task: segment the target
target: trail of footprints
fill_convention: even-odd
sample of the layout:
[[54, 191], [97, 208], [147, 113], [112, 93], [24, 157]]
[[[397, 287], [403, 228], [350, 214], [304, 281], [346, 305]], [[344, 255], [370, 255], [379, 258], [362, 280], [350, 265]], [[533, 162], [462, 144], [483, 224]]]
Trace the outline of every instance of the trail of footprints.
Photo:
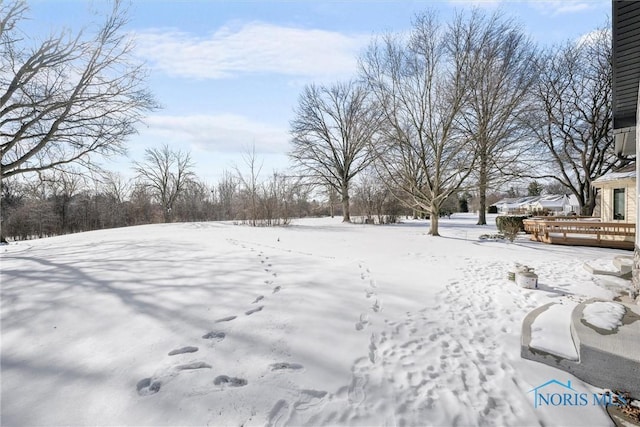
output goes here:
[[[380, 341], [378, 334], [372, 333], [370, 339], [368, 358], [359, 359], [352, 369], [352, 379], [349, 385], [332, 394], [326, 391], [305, 389], [298, 391], [298, 397], [292, 401], [280, 400], [276, 403], [268, 415], [267, 426], [334, 424], [347, 424], [347, 419], [345, 415], [330, 409], [325, 412], [326, 406], [334, 404], [343, 399], [351, 406], [358, 406], [365, 400], [366, 396], [365, 388], [368, 382], [368, 376], [360, 373], [361, 366], [378, 362], [378, 346]], [[358, 265], [361, 282], [365, 283], [364, 295], [366, 299], [371, 301], [370, 311], [360, 314], [354, 328], [358, 331], [363, 331], [371, 325], [371, 318], [382, 311], [382, 301], [377, 292], [377, 284], [371, 273], [370, 269], [361, 261]], [[285, 369], [301, 369], [301, 367], [291, 366], [284, 367], [278, 364], [271, 365], [272, 370]]]
[[[202, 361], [191, 361], [186, 363], [177, 364], [166, 370], [160, 372], [151, 377], [141, 379], [136, 385], [137, 393], [141, 396], [148, 396], [158, 393], [165, 384], [182, 371], [207, 370], [212, 369], [211, 365]], [[269, 257], [260, 251], [257, 255], [260, 259], [260, 264], [264, 266], [264, 271], [269, 274], [270, 279], [264, 280], [264, 284], [271, 287], [271, 293], [275, 294], [283, 288], [279, 285], [273, 286], [277, 273], [272, 270], [273, 265], [269, 261]], [[218, 375], [212, 380], [213, 385], [223, 388], [229, 387], [233, 388], [242, 387], [248, 385], [248, 381], [242, 378], [225, 375]], [[304, 370], [303, 365], [295, 363], [279, 362], [267, 366], [271, 372], [292, 372]], [[204, 334], [201, 338], [211, 343], [220, 343], [227, 337], [226, 332], [214, 330]], [[199, 351], [199, 346], [186, 346], [172, 350], [167, 355], [171, 357], [195, 353]], [[266, 306], [260, 305], [243, 312], [246, 317], [262, 311]], [[215, 320], [214, 324], [224, 324], [235, 320], [239, 316], [233, 315]], [[251, 304], [255, 304], [264, 300], [265, 295], [258, 295]], [[231, 243], [237, 244], [237, 242], [231, 241]], [[241, 248], [247, 248], [243, 244]], [[250, 251], [256, 251], [252, 247]]]
[[[427, 420], [435, 424], [451, 422], [443, 418], [442, 401], [456, 401], [461, 410], [451, 419], [462, 425], [516, 425], [522, 422], [517, 404], [513, 406], [509, 402], [520, 395], [517, 384], [517, 373], [506, 360], [501, 336], [520, 324], [522, 314], [535, 307], [535, 301], [531, 301], [526, 290], [505, 288], [503, 274], [506, 266], [499, 263], [484, 265], [465, 259], [464, 278], [481, 277], [486, 278], [486, 286], [469, 286], [474, 282], [452, 281], [437, 306], [423, 309], [416, 313], [407, 312], [404, 318], [396, 321], [385, 320], [385, 326], [380, 333], [371, 333], [367, 356], [356, 360], [352, 368], [351, 381], [342, 389], [319, 398], [314, 403], [315, 411], [300, 411], [298, 404], [307, 397], [303, 396], [296, 402], [279, 401], [270, 412], [268, 425], [362, 424], [367, 424], [372, 414], [383, 417], [395, 425], [421, 425]], [[508, 320], [497, 313], [504, 308], [495, 302], [498, 295], [504, 295], [505, 289], [513, 299], [513, 306], [506, 309]], [[365, 297], [376, 300], [375, 284], [366, 268], [361, 265], [361, 280], [370, 282]], [[356, 330], [366, 329], [368, 317], [361, 315]], [[379, 298], [370, 309], [376, 313], [381, 307]]]
[[[365, 298], [373, 300], [373, 302], [370, 308], [374, 313], [378, 313], [382, 311], [382, 301], [378, 296], [376, 290], [377, 286], [375, 281], [371, 275], [370, 269], [362, 262], [358, 265], [360, 272], [360, 277], [362, 281], [366, 283], [365, 294]], [[358, 322], [355, 325], [355, 329], [359, 331], [363, 330], [370, 325], [369, 313], [360, 313]]]

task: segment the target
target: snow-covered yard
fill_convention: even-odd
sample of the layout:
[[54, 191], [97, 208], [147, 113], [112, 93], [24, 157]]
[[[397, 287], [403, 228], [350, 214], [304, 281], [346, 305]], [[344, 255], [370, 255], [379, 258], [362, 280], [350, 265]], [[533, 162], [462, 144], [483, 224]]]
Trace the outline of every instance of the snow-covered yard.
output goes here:
[[[373, 425], [609, 425], [608, 415], [599, 406], [534, 408], [532, 389], [553, 379], [588, 392], [598, 391], [567, 373], [520, 358], [520, 331], [523, 317], [535, 307], [551, 301], [572, 305], [591, 296], [612, 299], [616, 289], [607, 289], [583, 268], [583, 261], [603, 262], [627, 251], [555, 246], [532, 242], [523, 236], [513, 243], [478, 239], [481, 234], [495, 233], [495, 226], [476, 227], [474, 215], [458, 214], [440, 221], [442, 238], [427, 236], [428, 222], [409, 220], [394, 226], [343, 225], [339, 218], [299, 220], [287, 228], [253, 228], [220, 223], [191, 223], [152, 225], [101, 231], [16, 243], [1, 247], [2, 392], [1, 425]], [[540, 290], [525, 289], [506, 279], [513, 262], [527, 263], [539, 276]]]

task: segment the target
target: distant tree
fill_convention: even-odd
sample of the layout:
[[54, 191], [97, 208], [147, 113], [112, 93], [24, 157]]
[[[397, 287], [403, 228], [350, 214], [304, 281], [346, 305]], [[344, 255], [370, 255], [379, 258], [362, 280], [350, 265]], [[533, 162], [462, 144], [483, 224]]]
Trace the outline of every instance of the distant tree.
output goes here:
[[469, 139], [459, 127], [466, 96], [469, 92], [463, 70], [467, 69], [466, 61], [470, 59], [468, 46], [465, 40], [456, 39], [452, 33], [443, 31], [434, 13], [428, 12], [416, 17], [410, 35], [387, 35], [372, 43], [361, 60], [360, 72], [382, 113], [379, 139], [373, 147], [377, 155], [376, 167], [397, 199], [416, 212], [431, 214], [429, 234], [438, 236], [438, 218], [442, 205], [447, 198], [461, 190], [463, 184], [472, 171], [475, 161], [476, 150], [469, 143]]
[[539, 58], [536, 70], [538, 77], [534, 90], [537, 105], [531, 112], [530, 127], [535, 137], [536, 150], [535, 157], [530, 161], [528, 177], [555, 181], [566, 188], [564, 192], [575, 195], [580, 205], [581, 215], [592, 215], [596, 202], [596, 191], [591, 182], [611, 170], [619, 161], [614, 152], [614, 141], [612, 133], [612, 52], [609, 32], [603, 29], [590, 33], [589, 37], [577, 43], [568, 43], [549, 50]]
[[458, 208], [459, 212], [463, 212], [464, 213], [469, 212], [469, 200], [471, 199], [471, 195], [467, 192], [464, 192], [458, 196]]
[[507, 190], [506, 194], [508, 198], [515, 198], [522, 197], [522, 193], [521, 193], [519, 188], [512, 186]]
[[528, 185], [527, 190], [528, 196], [539, 196], [541, 195], [544, 188], [544, 186], [537, 181], [533, 180]]
[[242, 157], [245, 166], [247, 170], [246, 172], [241, 171], [239, 167], [235, 167], [238, 179], [244, 190], [249, 200], [250, 206], [249, 220], [252, 226], [257, 226], [259, 215], [258, 211], [259, 199], [259, 188], [260, 186], [259, 177], [261, 173], [263, 165], [263, 161], [258, 158], [255, 149], [255, 144], [251, 148], [246, 150]]
[[530, 109], [529, 90], [536, 77], [534, 63], [536, 57], [534, 46], [525, 33], [513, 20], [504, 18], [499, 12], [487, 14], [480, 9], [475, 9], [468, 15], [461, 13], [452, 22], [450, 36], [471, 59], [461, 63], [464, 68], [464, 76], [466, 80], [467, 96], [461, 120], [477, 151], [476, 173], [479, 202], [478, 225], [486, 225], [486, 196], [490, 185], [504, 182], [506, 171], [512, 170], [527, 147], [524, 143], [528, 130], [524, 123], [524, 117]]
[[544, 190], [549, 194], [563, 194], [567, 193], [567, 187], [555, 180], [553, 181], [548, 181], [544, 186]]
[[141, 120], [144, 113], [156, 107], [155, 101], [144, 85], [146, 76], [141, 62], [135, 58], [130, 34], [122, 30], [128, 18], [120, 3], [116, 0], [110, 13], [92, 37], [84, 37], [87, 31], [74, 36], [65, 31], [39, 40], [20, 28], [20, 23], [26, 19], [27, 5], [21, 1], [0, 3], [0, 129], [1, 179], [18, 174], [41, 171], [75, 162], [88, 164], [92, 153], [104, 155], [123, 152], [125, 139], [135, 132], [135, 127]]
[[291, 123], [292, 145], [290, 156], [296, 166], [319, 183], [323, 183], [332, 187], [341, 194], [343, 221], [350, 222], [349, 193], [351, 181], [372, 162], [371, 152], [368, 148], [377, 129], [379, 110], [372, 105], [365, 88], [352, 81], [346, 83], [333, 85], [329, 87], [312, 85], [307, 86], [300, 97], [294, 119]]
[[186, 185], [194, 176], [192, 169], [194, 165], [191, 159], [190, 154], [179, 151], [173, 151], [166, 145], [159, 149], [153, 148], [145, 150], [145, 157], [143, 162], [134, 162], [134, 169], [140, 182], [148, 187], [160, 204], [162, 208], [164, 222], [171, 222], [173, 217], [173, 211], [174, 205], [178, 197], [184, 189]]
[[222, 176], [217, 185], [217, 195], [219, 207], [219, 217], [216, 219], [225, 220], [229, 220], [234, 219], [236, 213], [234, 210], [234, 202], [237, 198], [238, 184], [238, 180], [232, 173], [225, 171]]

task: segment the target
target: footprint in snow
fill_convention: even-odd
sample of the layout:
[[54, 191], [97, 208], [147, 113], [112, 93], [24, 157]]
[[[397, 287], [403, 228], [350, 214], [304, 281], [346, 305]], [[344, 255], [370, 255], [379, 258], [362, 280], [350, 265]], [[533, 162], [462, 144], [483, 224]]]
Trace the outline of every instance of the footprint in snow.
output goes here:
[[217, 385], [235, 387], [241, 387], [247, 385], [247, 380], [241, 378], [231, 377], [224, 375], [220, 375], [214, 379], [214, 384]]
[[254, 304], [262, 300], [263, 298], [264, 300], [264, 296], [262, 295], [259, 296], [251, 303]]
[[277, 286], [273, 288], [273, 293], [276, 293], [280, 291], [281, 290], [281, 286]]
[[178, 355], [180, 354], [197, 352], [198, 351], [198, 347], [188, 346], [184, 347], [170, 351], [168, 354], [170, 356]]
[[304, 368], [303, 365], [295, 363], [282, 362], [278, 362], [278, 363], [271, 364], [270, 367], [271, 371], [281, 371], [285, 370], [290, 371], [297, 370], [301, 370]]
[[215, 323], [226, 322], [234, 320], [238, 316], [227, 316], [229, 317], [222, 318], [215, 321]]
[[225, 337], [227, 335], [223, 332], [221, 332], [211, 331], [201, 337], [204, 339], [206, 339], [218, 342], [222, 341]]
[[246, 314], [247, 316], [260, 311], [265, 307], [263, 306], [259, 306], [259, 307], [249, 310], [245, 312], [245, 316]]
[[137, 391], [140, 396], [146, 396], [151, 395], [156, 393], [160, 390], [161, 386], [161, 381], [154, 381], [150, 378], [144, 378], [137, 383], [136, 387]]
[[203, 362], [194, 362], [190, 363], [176, 366], [175, 369], [179, 371], [186, 370], [206, 369], [210, 369], [211, 365], [208, 364]]
[[366, 314], [361, 314], [359, 320], [360, 318], [359, 322], [356, 323], [355, 327], [358, 331], [362, 330], [367, 326], [369, 322], [368, 317]]

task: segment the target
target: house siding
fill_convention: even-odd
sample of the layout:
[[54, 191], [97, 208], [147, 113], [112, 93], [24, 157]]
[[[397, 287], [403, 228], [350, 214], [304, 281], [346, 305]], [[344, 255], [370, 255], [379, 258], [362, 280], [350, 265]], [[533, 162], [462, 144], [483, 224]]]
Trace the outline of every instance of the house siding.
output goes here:
[[[601, 202], [600, 217], [603, 222], [615, 222], [636, 223], [636, 192], [635, 183], [628, 182], [626, 183], [612, 183], [602, 188]], [[613, 217], [613, 208], [614, 190], [620, 188], [625, 188], [625, 220], [615, 220]]]

